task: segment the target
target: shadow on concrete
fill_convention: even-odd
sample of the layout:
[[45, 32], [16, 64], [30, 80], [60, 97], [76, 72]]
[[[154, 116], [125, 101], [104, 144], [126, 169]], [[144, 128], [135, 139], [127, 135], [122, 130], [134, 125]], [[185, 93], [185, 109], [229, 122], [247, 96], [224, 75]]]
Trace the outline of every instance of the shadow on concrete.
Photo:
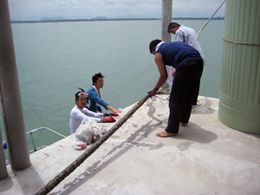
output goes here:
[[181, 126], [179, 130], [179, 134], [176, 136], [171, 138], [178, 139], [189, 140], [194, 142], [203, 143], [209, 143], [219, 138], [218, 137], [218, 136], [210, 131], [206, 130], [195, 124], [191, 122], [188, 122], [190, 123], [186, 126]]
[[[44, 183], [41, 178], [38, 174], [34, 167], [31, 164], [29, 167], [23, 170], [17, 171], [13, 171], [14, 176], [15, 175], [14, 179], [16, 180], [22, 191], [21, 195], [22, 194], [31, 194], [31, 191], [30, 186], [36, 183], [40, 186], [39, 187], [44, 185]], [[9, 190], [14, 184], [11, 178], [9, 177], [5, 178], [7, 179], [1, 180], [1, 183], [0, 192], [4, 192]], [[17, 188], [16, 190], [18, 190]]]

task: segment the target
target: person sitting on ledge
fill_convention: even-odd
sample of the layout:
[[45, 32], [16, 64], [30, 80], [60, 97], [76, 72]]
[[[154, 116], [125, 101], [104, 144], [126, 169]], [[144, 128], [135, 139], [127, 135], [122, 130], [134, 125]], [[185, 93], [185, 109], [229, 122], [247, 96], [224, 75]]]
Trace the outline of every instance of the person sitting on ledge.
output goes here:
[[81, 89], [81, 91], [77, 92], [75, 95], [75, 104], [76, 104], [72, 109], [70, 113], [70, 123], [69, 121], [70, 129], [70, 133], [73, 134], [75, 133], [77, 129], [80, 125], [83, 119], [85, 119], [87, 122], [89, 117], [90, 118], [97, 122], [104, 122], [102, 123], [109, 122], [115, 122], [116, 120], [111, 116], [110, 116], [106, 118], [103, 117], [106, 117], [106, 113], [96, 113], [89, 110], [85, 107], [87, 102], [88, 93]]

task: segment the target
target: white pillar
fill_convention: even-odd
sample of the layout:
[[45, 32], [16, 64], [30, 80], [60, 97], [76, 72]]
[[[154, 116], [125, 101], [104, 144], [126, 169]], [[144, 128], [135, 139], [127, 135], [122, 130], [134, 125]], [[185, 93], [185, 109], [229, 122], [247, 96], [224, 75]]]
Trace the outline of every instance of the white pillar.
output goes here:
[[161, 38], [162, 40], [167, 42], [171, 42], [171, 35], [172, 34], [168, 33], [168, 26], [172, 21], [172, 0], [162, 0], [162, 10], [161, 27], [162, 25]]
[[8, 149], [9, 156], [12, 169], [17, 170], [24, 169], [30, 165], [30, 162], [24, 122], [21, 99], [18, 77], [14, 49], [10, 18], [9, 9], [7, 0], [1, 0], [0, 3], [0, 95], [2, 115]]
[[[171, 35], [172, 34], [168, 33], [168, 26], [172, 21], [172, 0], [162, 0], [162, 10], [161, 27], [162, 25], [161, 38], [162, 40], [167, 42], [171, 42]], [[167, 83], [163, 83], [165, 84], [162, 86], [163, 93], [168, 93], [170, 92], [170, 88], [168, 84]]]

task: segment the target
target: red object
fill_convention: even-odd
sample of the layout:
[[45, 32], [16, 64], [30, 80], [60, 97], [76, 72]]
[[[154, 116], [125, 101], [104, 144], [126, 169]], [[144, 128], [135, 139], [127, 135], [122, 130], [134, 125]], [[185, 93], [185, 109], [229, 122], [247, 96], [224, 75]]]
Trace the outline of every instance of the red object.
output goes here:
[[119, 114], [115, 113], [106, 113], [106, 116], [119, 116]]
[[119, 114], [115, 113], [107, 113], [111, 116], [119, 116]]
[[110, 115], [109, 117], [105, 118], [104, 118], [102, 122], [115, 122], [116, 120]]
[[83, 149], [87, 147], [87, 144], [78, 144], [79, 147], [83, 148]]

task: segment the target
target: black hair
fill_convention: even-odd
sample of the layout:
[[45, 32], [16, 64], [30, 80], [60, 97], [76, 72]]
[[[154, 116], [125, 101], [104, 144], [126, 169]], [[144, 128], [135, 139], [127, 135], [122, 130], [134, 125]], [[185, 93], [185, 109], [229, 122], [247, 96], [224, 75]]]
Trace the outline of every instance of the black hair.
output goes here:
[[79, 93], [84, 92], [85, 92], [85, 90], [81, 88], [78, 87], [78, 89], [82, 90], [78, 92], [75, 94], [75, 99], [78, 100], [79, 98]]
[[100, 74], [102, 73], [99, 73], [95, 74], [92, 78], [92, 82], [94, 86], [94, 83], [96, 83], [99, 77], [100, 78], [104, 78], [104, 75]]
[[156, 47], [159, 42], [160, 44], [161, 40], [157, 39], [154, 39], [156, 40], [151, 41], [149, 46], [150, 52], [151, 53], [156, 50], [153, 48]]
[[170, 29], [177, 27], [175, 26], [179, 27], [181, 25], [175, 22], [173, 22], [169, 24], [168, 27], [168, 33], [170, 33]]

